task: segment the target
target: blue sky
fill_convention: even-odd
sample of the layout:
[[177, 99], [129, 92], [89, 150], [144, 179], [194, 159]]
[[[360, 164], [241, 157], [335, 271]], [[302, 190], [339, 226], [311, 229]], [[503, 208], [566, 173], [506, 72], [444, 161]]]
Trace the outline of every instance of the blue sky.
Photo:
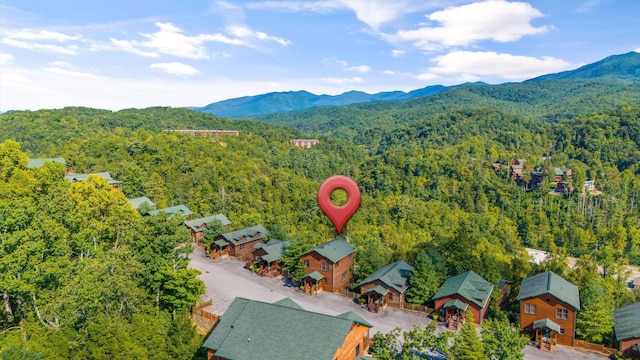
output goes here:
[[573, 69], [611, 55], [640, 50], [640, 1], [635, 0], [443, 1], [420, 0], [212, 1], [128, 0], [124, 1], [2, 0], [0, 4], [0, 111], [85, 106], [114, 110], [155, 106], [200, 106], [226, 99], [275, 91], [307, 90], [314, 93], [335, 95], [350, 90], [373, 92], [399, 90], [408, 91], [436, 84], [450, 85], [473, 81], [496, 83], [518, 81], [544, 74]]

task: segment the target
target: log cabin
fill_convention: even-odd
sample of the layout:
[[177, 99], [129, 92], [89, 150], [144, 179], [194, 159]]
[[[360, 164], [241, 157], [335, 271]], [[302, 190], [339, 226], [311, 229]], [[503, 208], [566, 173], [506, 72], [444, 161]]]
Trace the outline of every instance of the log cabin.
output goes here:
[[188, 220], [185, 221], [184, 224], [190, 230], [191, 236], [196, 244], [200, 244], [205, 232], [207, 228], [207, 224], [217, 220], [223, 225], [225, 230], [231, 223], [224, 214], [220, 214], [214, 215], [196, 219]]
[[344, 239], [340, 237], [336, 237], [335, 239], [321, 245], [317, 246], [300, 256], [300, 260], [304, 263], [307, 275], [304, 280], [305, 291], [314, 289], [318, 291], [322, 290], [332, 292], [336, 292], [346, 288], [350, 283], [352, 276], [352, 269], [354, 262], [354, 254], [356, 249], [352, 246]]
[[254, 246], [254, 250], [252, 253], [253, 261], [257, 263], [258, 269], [257, 271], [260, 276], [275, 276], [280, 274], [281, 266], [281, 259], [291, 242], [290, 240], [284, 241], [275, 239], [271, 239], [266, 243], [258, 243]]
[[255, 249], [255, 245], [258, 243], [265, 243], [268, 239], [268, 231], [261, 225], [256, 225], [251, 227], [225, 233], [215, 239], [210, 257], [213, 259], [229, 256], [245, 261], [252, 259], [252, 253]]
[[614, 310], [614, 330], [619, 346], [619, 350], [632, 358], [640, 358], [640, 303], [636, 303], [625, 307]]
[[248, 360], [259, 359], [302, 359], [335, 360], [353, 360], [368, 353], [369, 331], [373, 326], [352, 311], [335, 316], [306, 311], [292, 300], [288, 298], [272, 303], [268, 303], [240, 298], [235, 298], [202, 345], [207, 351], [209, 360], [236, 359]]
[[360, 295], [367, 295], [367, 309], [372, 312], [377, 312], [384, 309], [388, 303], [394, 304], [399, 308], [404, 301], [404, 297], [409, 285], [409, 278], [413, 270], [412, 266], [403, 261], [398, 261], [387, 265], [379, 269], [359, 283], [360, 291]]
[[193, 212], [183, 205], [178, 205], [170, 207], [147, 211], [144, 215], [149, 216], [156, 215], [160, 213], [164, 213], [170, 216], [177, 215], [181, 215], [186, 219], [190, 219]]
[[535, 338], [539, 348], [543, 350], [554, 350], [556, 344], [574, 346], [576, 313], [580, 308], [579, 290], [576, 286], [553, 272], [547, 271], [522, 280], [518, 300], [520, 304], [520, 328], [528, 330], [535, 334]]
[[491, 295], [494, 285], [484, 279], [473, 271], [469, 271], [450, 278], [445, 281], [438, 291], [432, 298], [434, 302], [434, 310], [444, 316], [444, 318], [449, 329], [456, 330], [460, 328], [461, 324], [464, 320], [468, 311], [472, 312], [474, 323], [481, 325], [487, 314]]

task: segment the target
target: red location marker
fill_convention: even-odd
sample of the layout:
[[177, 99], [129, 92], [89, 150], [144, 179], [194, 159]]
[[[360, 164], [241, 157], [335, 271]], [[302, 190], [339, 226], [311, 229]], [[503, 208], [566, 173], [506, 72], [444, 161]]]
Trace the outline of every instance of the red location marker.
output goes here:
[[[360, 191], [356, 183], [351, 179], [345, 176], [333, 176], [323, 182], [318, 191], [318, 201], [319, 205], [335, 226], [338, 234], [340, 234], [343, 228], [346, 223], [359, 207], [361, 199]], [[331, 193], [338, 188], [345, 190], [348, 196], [348, 200], [343, 206], [337, 206], [332, 203], [330, 197]]]

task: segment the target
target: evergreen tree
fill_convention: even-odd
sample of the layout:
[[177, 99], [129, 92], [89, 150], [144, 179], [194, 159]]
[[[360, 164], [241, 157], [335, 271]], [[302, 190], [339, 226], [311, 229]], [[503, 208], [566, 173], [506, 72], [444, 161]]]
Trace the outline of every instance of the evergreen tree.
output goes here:
[[422, 250], [418, 255], [414, 264], [414, 269], [409, 279], [409, 288], [407, 292], [407, 299], [410, 303], [425, 305], [436, 292], [440, 284], [440, 277], [436, 270], [430, 257]]
[[527, 336], [522, 334], [517, 327], [515, 327], [505, 318], [500, 319], [493, 319], [483, 322], [482, 339], [486, 353], [492, 360], [521, 360], [524, 356], [523, 349], [529, 340]]
[[455, 340], [452, 349], [451, 348], [453, 358], [457, 360], [483, 360], [488, 358], [485, 352], [484, 346], [474, 322], [472, 312], [468, 311], [466, 315], [466, 319], [461, 328], [460, 335]]
[[592, 280], [588, 286], [581, 291], [581, 309], [577, 312], [576, 319], [576, 336], [589, 342], [598, 343], [603, 343], [611, 334], [613, 330], [613, 321], [612, 308], [607, 304], [612, 304], [612, 301], [608, 301], [606, 294], [604, 294], [602, 286], [596, 281]]

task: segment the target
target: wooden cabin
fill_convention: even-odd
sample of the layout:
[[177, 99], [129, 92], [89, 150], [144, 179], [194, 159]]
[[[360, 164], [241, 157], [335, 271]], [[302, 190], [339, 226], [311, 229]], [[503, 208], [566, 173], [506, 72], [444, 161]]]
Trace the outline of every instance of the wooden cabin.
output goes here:
[[413, 270], [412, 266], [403, 261], [398, 261], [387, 265], [379, 269], [359, 283], [360, 290], [360, 294], [367, 296], [367, 307], [370, 312], [378, 312], [384, 309], [388, 303], [392, 303], [399, 307], [404, 301], [404, 297], [409, 285], [409, 278]]
[[619, 350], [632, 358], [640, 358], [640, 303], [636, 303], [625, 307], [614, 310], [614, 330], [619, 346]]
[[[304, 286], [320, 288], [325, 291], [335, 292], [348, 286], [352, 277], [352, 269], [354, 262], [354, 254], [356, 249], [352, 246], [344, 239], [340, 237], [336, 237], [335, 239], [321, 245], [317, 246], [300, 256], [300, 260], [305, 264], [306, 272], [308, 276], [304, 279]], [[310, 277], [310, 275], [315, 272], [314, 277]], [[318, 274], [322, 277], [317, 279]]]
[[459, 329], [466, 316], [467, 311], [471, 311], [475, 323], [480, 325], [487, 315], [491, 295], [494, 285], [484, 279], [473, 271], [469, 271], [450, 278], [445, 281], [438, 291], [432, 298], [434, 302], [434, 310], [442, 315], [446, 322], [449, 329], [455, 330]]
[[32, 169], [44, 166], [45, 162], [50, 162], [59, 163], [65, 166], [65, 174], [70, 174], [74, 173], [74, 171], [70, 164], [66, 163], [65, 159], [63, 158], [29, 158], [28, 163], [28, 169]]
[[222, 235], [215, 239], [210, 257], [213, 259], [229, 256], [245, 261], [252, 259], [252, 253], [255, 249], [255, 244], [267, 242], [268, 236], [268, 231], [261, 225], [256, 225], [251, 227], [222, 234]]
[[258, 243], [254, 246], [254, 250], [252, 253], [253, 261], [257, 263], [258, 268], [257, 273], [262, 276], [276, 276], [280, 274], [281, 268], [281, 260], [285, 253], [286, 249], [290, 244], [291, 240], [284, 241], [275, 239], [271, 239], [266, 243]]
[[182, 216], [187, 219], [190, 219], [193, 212], [183, 205], [178, 205], [170, 207], [147, 211], [144, 215], [149, 216], [158, 215], [156, 214], [164, 213], [170, 216], [177, 215]]
[[271, 304], [242, 298], [235, 298], [202, 345], [207, 351], [209, 360], [228, 359], [258, 360], [267, 359], [306, 359], [329, 360], [352, 360], [367, 355], [370, 342], [369, 331], [373, 326], [352, 311], [335, 316], [306, 311], [291, 299], [286, 298]]
[[101, 177], [106, 180], [108, 184], [114, 186], [112, 187], [122, 192], [122, 186], [123, 182], [116, 180], [112, 178], [109, 172], [99, 172], [97, 173], [86, 174], [74, 173], [68, 173], [65, 175], [65, 179], [72, 182], [88, 181], [90, 175], [95, 175]]
[[522, 280], [518, 299], [520, 303], [520, 327], [535, 333], [535, 338], [540, 349], [547, 350], [554, 350], [556, 344], [574, 346], [576, 313], [580, 308], [580, 302], [578, 288], [573, 284], [551, 271], [547, 271]]
[[185, 221], [184, 224], [190, 230], [191, 236], [193, 240], [196, 244], [201, 244], [204, 233], [207, 229], [207, 225], [214, 221], [219, 221], [223, 225], [225, 230], [231, 223], [224, 214], [217, 214], [211, 216], [195, 219]]
[[139, 210], [142, 206], [146, 204], [148, 210], [150, 208], [155, 208], [156, 204], [147, 197], [143, 196], [144, 197], [130, 198], [129, 197], [128, 201], [134, 209]]

